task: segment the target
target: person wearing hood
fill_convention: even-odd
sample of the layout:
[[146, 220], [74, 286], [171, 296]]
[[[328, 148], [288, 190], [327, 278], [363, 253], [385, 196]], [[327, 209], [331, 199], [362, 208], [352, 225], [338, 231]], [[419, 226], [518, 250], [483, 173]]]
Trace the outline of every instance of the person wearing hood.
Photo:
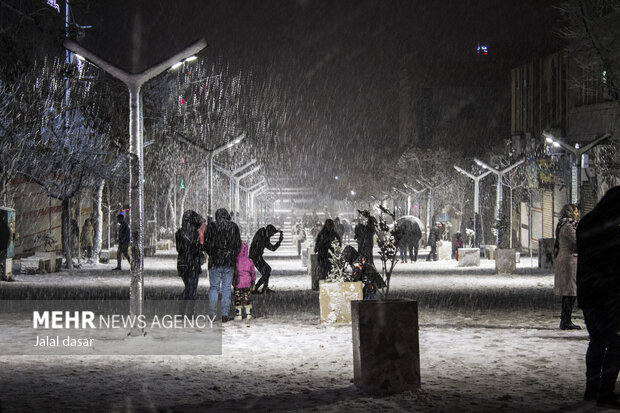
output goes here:
[[331, 268], [331, 264], [329, 260], [330, 256], [329, 251], [333, 252], [332, 243], [336, 239], [341, 246], [341, 240], [340, 236], [336, 230], [334, 221], [328, 218], [324, 223], [323, 227], [316, 238], [314, 251], [317, 255], [318, 261], [321, 271], [320, 280], [325, 280]]
[[576, 281], [577, 287], [577, 304], [582, 310], [589, 337], [589, 343], [586, 355], [586, 389], [584, 395], [584, 400], [596, 400], [599, 406], [620, 409], [620, 403], [614, 389], [620, 368], [620, 278], [617, 255], [620, 250], [620, 185], [609, 190], [598, 203], [593, 210], [581, 219], [576, 229], [577, 251], [578, 256]]
[[425, 261], [438, 261], [437, 248], [437, 243], [441, 240], [442, 226], [441, 222], [437, 221], [434, 227], [430, 229], [427, 243], [430, 247], [430, 251]]
[[207, 225], [205, 247], [207, 253], [209, 257], [208, 263], [210, 284], [209, 295], [209, 316], [215, 316], [217, 308], [218, 298], [219, 293], [221, 292], [222, 302], [221, 306], [222, 322], [226, 322], [230, 320], [229, 313], [231, 301], [231, 292], [234, 273], [237, 257], [241, 248], [241, 241], [240, 232], [237, 224], [231, 221], [230, 215], [225, 208], [220, 208], [215, 213], [215, 220], [211, 222]]
[[247, 322], [253, 318], [252, 311], [252, 304], [250, 295], [252, 287], [256, 281], [255, 268], [253, 261], [249, 257], [249, 246], [246, 242], [242, 242], [242, 246], [237, 259], [233, 283], [234, 287], [235, 311], [234, 321], [241, 321], [243, 317], [243, 306], [245, 308]]
[[374, 265], [373, 256], [374, 239], [376, 220], [374, 217], [370, 216], [365, 223], [360, 221], [355, 227], [354, 238], [357, 241], [359, 254], [364, 257], [367, 262]]
[[[283, 232], [276, 229], [273, 225], [270, 224], [265, 227], [259, 229], [255, 234], [251, 242], [249, 257], [254, 262], [256, 269], [260, 272], [261, 277], [256, 284], [254, 292], [258, 294], [263, 293], [272, 293], [273, 291], [268, 288], [269, 278], [271, 274], [271, 268], [264, 259], [263, 255], [265, 248], [275, 252], [281, 245], [283, 238]], [[270, 238], [278, 232], [280, 233], [278, 241], [274, 244], [271, 244]], [[263, 286], [262, 292], [258, 290], [261, 286]]]
[[176, 249], [178, 253], [177, 264], [178, 275], [181, 277], [185, 286], [182, 296], [182, 300], [195, 300], [199, 278], [201, 272], [203, 235], [206, 224], [204, 218], [193, 210], [186, 210], [183, 215], [181, 228], [175, 234]]

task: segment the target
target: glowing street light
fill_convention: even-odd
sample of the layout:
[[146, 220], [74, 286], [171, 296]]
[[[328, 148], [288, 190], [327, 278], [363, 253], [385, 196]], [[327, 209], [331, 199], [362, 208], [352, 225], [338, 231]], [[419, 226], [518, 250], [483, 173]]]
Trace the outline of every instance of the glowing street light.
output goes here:
[[[70, 39], [66, 38], [63, 43], [64, 47], [70, 51], [83, 57], [114, 77], [120, 80], [127, 86], [129, 93], [130, 122], [129, 126], [130, 138], [129, 152], [130, 166], [129, 170], [130, 174], [129, 187], [130, 209], [131, 245], [132, 258], [130, 268], [131, 279], [130, 290], [130, 315], [141, 315], [143, 310], [144, 290], [144, 258], [143, 254], [144, 250], [143, 186], [144, 182], [143, 153], [143, 125], [141, 88], [148, 81], [171, 67], [177, 62], [197, 53], [207, 46], [205, 39], [200, 39], [180, 52], [158, 64], [136, 74], [127, 72], [120, 68], [113, 65]], [[137, 330], [130, 333], [135, 334]]]
[[612, 136], [610, 133], [606, 133], [598, 137], [583, 147], [580, 147], [578, 143], [573, 147], [563, 142], [558, 140], [549, 132], [543, 132], [543, 136], [545, 137], [545, 141], [555, 147], [560, 147], [573, 155], [573, 170], [571, 174], [571, 203], [576, 205], [579, 200], [581, 179], [582, 155], [598, 144]]

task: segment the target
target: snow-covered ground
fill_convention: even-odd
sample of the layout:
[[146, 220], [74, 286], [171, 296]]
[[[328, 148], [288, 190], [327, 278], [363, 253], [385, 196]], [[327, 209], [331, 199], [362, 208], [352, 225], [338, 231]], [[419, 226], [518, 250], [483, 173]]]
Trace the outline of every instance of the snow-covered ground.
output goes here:
[[[377, 399], [366, 395], [353, 386], [351, 325], [327, 326], [319, 324], [318, 293], [310, 290], [310, 279], [296, 258], [272, 257], [274, 272], [271, 283], [277, 294], [255, 297], [254, 304], [258, 317], [250, 322], [232, 322], [224, 324], [222, 356], [0, 356], [1, 411], [244, 411], [406, 411], [445, 412], [462, 411], [485, 412], [508, 411], [598, 411], [594, 404], [581, 402], [584, 383], [584, 356], [588, 341], [586, 331], [559, 331], [559, 300], [552, 295], [552, 274], [538, 271], [527, 258], [521, 260], [516, 275], [493, 275], [493, 261], [482, 260], [481, 268], [458, 268], [455, 261], [398, 264], [392, 282], [393, 295], [418, 299], [420, 310], [419, 323], [422, 390]], [[0, 297], [74, 298], [97, 294], [118, 298], [128, 295], [129, 272], [111, 272], [112, 265], [85, 265], [73, 274], [17, 275], [15, 283], [0, 283]], [[145, 262], [145, 288], [147, 297], [174, 297], [180, 294], [183, 286], [175, 271], [174, 254], [159, 253]], [[208, 287], [208, 278], [203, 273], [199, 294], [205, 297]], [[576, 310], [576, 323], [583, 325], [580, 313]]]

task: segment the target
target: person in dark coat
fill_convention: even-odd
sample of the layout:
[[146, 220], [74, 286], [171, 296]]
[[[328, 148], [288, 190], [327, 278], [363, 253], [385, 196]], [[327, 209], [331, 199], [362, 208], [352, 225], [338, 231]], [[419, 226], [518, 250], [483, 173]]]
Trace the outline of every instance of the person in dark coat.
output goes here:
[[431, 261], [429, 260], [438, 261], [437, 250], [437, 242], [441, 240], [441, 229], [442, 225], [441, 222], [436, 222], [436, 225], [430, 230], [428, 240], [428, 244], [430, 247], [430, 251], [427, 257], [426, 261]]
[[620, 185], [609, 190], [590, 213], [584, 216], [580, 221], [576, 231], [578, 256], [577, 265], [577, 304], [582, 309], [589, 336], [589, 344], [586, 354], [586, 387], [584, 400], [597, 400], [597, 404], [606, 407], [620, 408], [620, 404], [613, 390], [620, 370], [620, 298], [620, 273], [618, 269], [618, 253], [620, 249]]
[[572, 311], [576, 298], [577, 288], [576, 283], [577, 261], [576, 229], [579, 212], [578, 207], [573, 204], [567, 204], [562, 209], [560, 213], [560, 218], [556, 227], [556, 238], [554, 248], [554, 294], [562, 297], [562, 307], [561, 314], [560, 329], [565, 330], [573, 330], [582, 328], [572, 322]]
[[409, 257], [413, 262], [417, 261], [419, 245], [419, 242], [422, 237], [422, 233], [419, 226], [417, 222], [413, 222], [407, 219], [403, 219], [399, 225], [403, 232], [403, 236], [408, 249]]
[[341, 240], [342, 240], [345, 231], [345, 227], [343, 223], [342, 224], [339, 217], [336, 217], [334, 220], [334, 228], [335, 230], [338, 234]]
[[376, 221], [374, 217], [370, 216], [366, 222], [364, 223], [360, 221], [355, 227], [354, 238], [357, 242], [358, 246], [357, 252], [365, 258], [368, 263], [373, 264], [373, 249], [374, 243], [375, 225]]
[[237, 257], [241, 248], [241, 241], [240, 232], [237, 224], [231, 221], [230, 215], [226, 209], [220, 208], [215, 213], [215, 220], [209, 223], [207, 226], [205, 237], [205, 249], [209, 257], [208, 263], [210, 284], [209, 295], [209, 315], [214, 317], [216, 313], [219, 293], [221, 292], [222, 301], [221, 308], [222, 322], [226, 322], [230, 320], [229, 314], [231, 299], [232, 284]]
[[130, 229], [127, 223], [123, 214], [117, 214], [117, 221], [120, 226], [118, 233], [117, 267], [112, 270], [121, 270], [122, 257], [125, 256], [129, 264], [131, 263], [128, 251], [131, 239], [131, 234]]
[[329, 260], [330, 256], [329, 251], [333, 251], [332, 242], [336, 239], [341, 246], [341, 238], [335, 228], [335, 222], [328, 218], [324, 223], [323, 227], [316, 237], [314, 251], [317, 256], [319, 266], [321, 269], [320, 280], [325, 280], [331, 268], [331, 264]]
[[368, 300], [375, 299], [378, 289], [384, 288], [386, 285], [383, 279], [376, 269], [373, 264], [368, 263], [365, 258], [358, 253], [355, 248], [349, 245], [343, 249], [342, 257], [347, 264], [351, 265], [352, 273], [352, 278], [356, 281], [361, 281], [363, 284], [363, 299]]
[[[263, 256], [265, 248], [275, 252], [280, 246], [283, 239], [283, 232], [276, 229], [273, 225], [270, 224], [265, 227], [259, 229], [255, 234], [251, 243], [249, 257], [254, 263], [256, 269], [260, 272], [261, 277], [256, 284], [254, 292], [258, 294], [265, 293], [271, 293], [275, 291], [268, 288], [269, 280], [271, 273], [271, 268], [265, 260]], [[278, 232], [280, 233], [278, 241], [274, 244], [271, 244], [270, 238]], [[262, 285], [263, 289], [259, 290]]]
[[177, 262], [177, 268], [179, 277], [181, 277], [185, 286], [182, 296], [182, 300], [194, 300], [196, 297], [197, 288], [201, 272], [202, 256], [202, 244], [200, 235], [201, 227], [206, 224], [204, 218], [193, 210], [186, 210], [183, 215], [181, 228], [175, 234], [176, 249], [178, 253]]
[[396, 223], [394, 227], [394, 237], [396, 241], [396, 245], [399, 251], [400, 259], [403, 263], [407, 263], [407, 240], [405, 234], [405, 229], [402, 221], [401, 223]]
[[465, 243], [465, 241], [461, 232], [457, 231], [454, 235], [453, 237], [452, 244], [452, 259], [456, 259], [458, 261], [459, 257], [458, 252], [459, 248], [463, 248]]

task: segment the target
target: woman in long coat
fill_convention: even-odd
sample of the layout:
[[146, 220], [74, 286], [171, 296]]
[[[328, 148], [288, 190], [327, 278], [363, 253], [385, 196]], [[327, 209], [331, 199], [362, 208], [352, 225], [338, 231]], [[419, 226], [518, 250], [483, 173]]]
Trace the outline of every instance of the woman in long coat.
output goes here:
[[554, 247], [554, 265], [555, 269], [554, 288], [554, 294], [562, 297], [562, 308], [560, 325], [560, 329], [565, 330], [571, 330], [580, 329], [581, 327], [573, 323], [571, 319], [573, 307], [576, 299], [577, 291], [576, 281], [577, 263], [576, 231], [579, 214], [578, 207], [573, 204], [567, 204], [562, 209], [560, 219], [556, 228], [556, 239]]

